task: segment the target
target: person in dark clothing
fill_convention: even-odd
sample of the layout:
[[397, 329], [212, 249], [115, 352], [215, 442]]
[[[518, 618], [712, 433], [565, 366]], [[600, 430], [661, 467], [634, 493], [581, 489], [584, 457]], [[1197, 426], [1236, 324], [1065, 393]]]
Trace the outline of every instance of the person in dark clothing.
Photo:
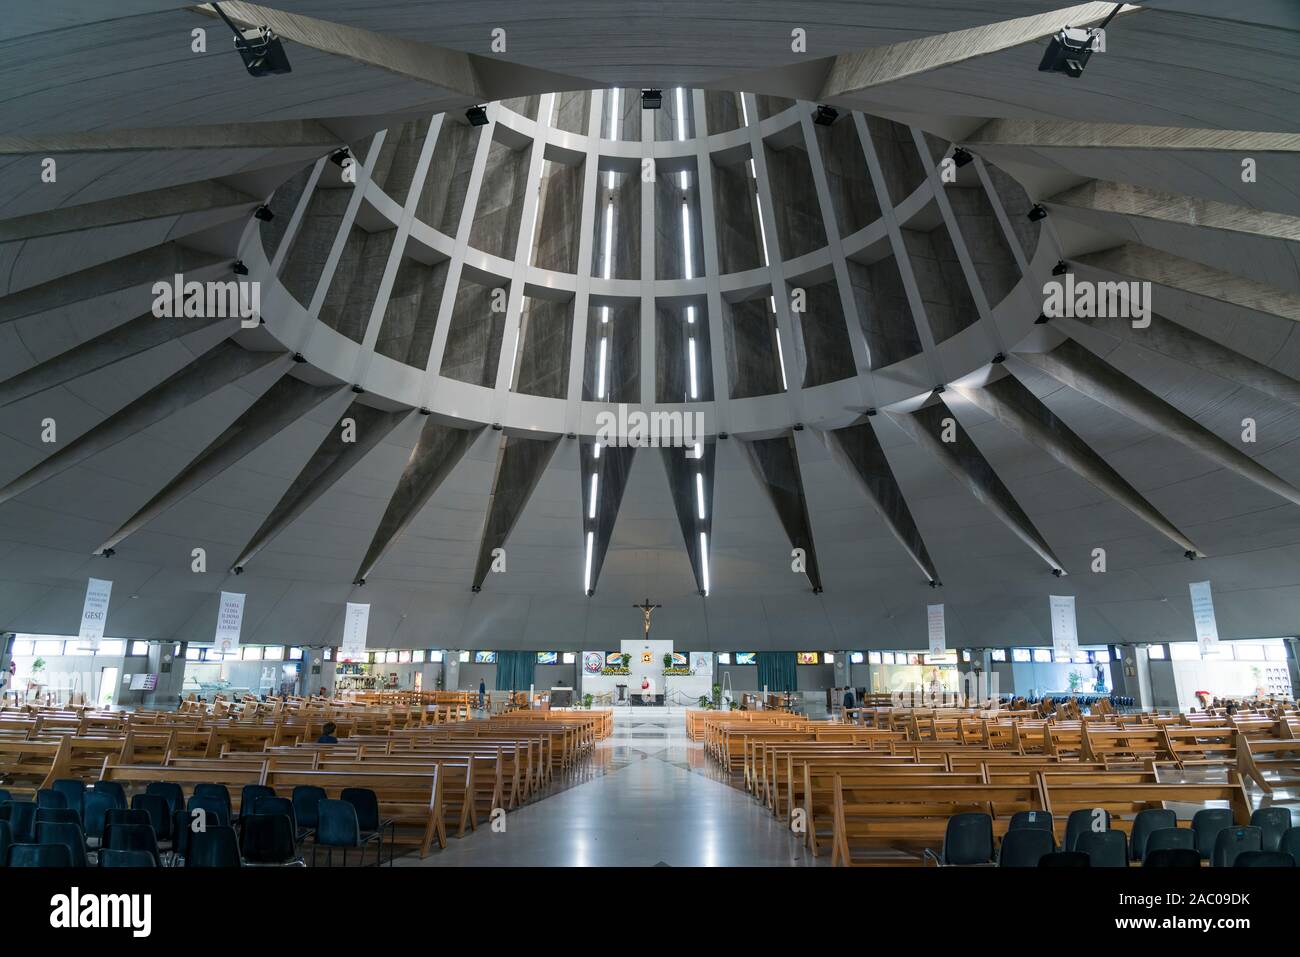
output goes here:
[[482, 710], [484, 707], [485, 696], [486, 692], [485, 679], [481, 679], [478, 691], [478, 709]]
[[335, 736], [336, 724], [332, 722], [326, 722], [322, 729], [322, 733], [318, 738], [316, 743], [323, 744], [337, 744], [339, 739]]

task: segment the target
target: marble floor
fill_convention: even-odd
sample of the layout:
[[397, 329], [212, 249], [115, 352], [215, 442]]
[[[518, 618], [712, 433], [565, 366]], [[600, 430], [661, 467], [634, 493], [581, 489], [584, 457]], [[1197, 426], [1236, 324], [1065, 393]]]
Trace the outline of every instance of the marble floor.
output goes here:
[[591, 760], [567, 779], [558, 780], [546, 797], [507, 814], [504, 833], [494, 833], [485, 825], [463, 839], [450, 838], [448, 847], [421, 861], [413, 856], [398, 859], [396, 866], [774, 866], [826, 864], [829, 858], [815, 859], [770, 812], [753, 801], [745, 791], [724, 782], [721, 772], [707, 759], [700, 743], [688, 741], [680, 709], [636, 709], [618, 709], [613, 735], [599, 744]]

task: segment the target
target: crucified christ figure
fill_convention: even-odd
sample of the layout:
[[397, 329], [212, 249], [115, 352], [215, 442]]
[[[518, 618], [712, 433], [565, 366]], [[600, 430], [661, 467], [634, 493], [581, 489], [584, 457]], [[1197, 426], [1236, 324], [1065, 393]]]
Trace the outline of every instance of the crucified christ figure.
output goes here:
[[632, 605], [641, 611], [643, 616], [644, 632], [644, 636], [648, 638], [653, 611], [663, 605], [659, 604], [651, 604], [647, 597], [642, 605]]

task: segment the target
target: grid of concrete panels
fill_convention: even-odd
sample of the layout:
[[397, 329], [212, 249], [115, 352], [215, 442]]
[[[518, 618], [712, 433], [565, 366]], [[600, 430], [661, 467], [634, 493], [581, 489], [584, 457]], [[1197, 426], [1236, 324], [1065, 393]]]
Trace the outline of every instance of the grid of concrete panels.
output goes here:
[[307, 359], [362, 385], [370, 392], [481, 423], [591, 435], [590, 403], [707, 404], [707, 432], [767, 430], [807, 422], [835, 428], [866, 409], [910, 402], [981, 367], [1026, 333], [1037, 313], [1025, 276], [1040, 253], [1040, 227], [1024, 218], [1031, 202], [1011, 177], [977, 158], [945, 184], [941, 172], [951, 144], [885, 118], [845, 112], [830, 127], [815, 124], [813, 104], [769, 96], [683, 89], [665, 90], [662, 110], [642, 110], [639, 89], [613, 89], [526, 97], [487, 106], [488, 125], [475, 128], [460, 114], [417, 118], [356, 144], [356, 189], [324, 158], [283, 185], [270, 204], [286, 214], [259, 226], [266, 263], [298, 306], [330, 331], [283, 339], [316, 345]]

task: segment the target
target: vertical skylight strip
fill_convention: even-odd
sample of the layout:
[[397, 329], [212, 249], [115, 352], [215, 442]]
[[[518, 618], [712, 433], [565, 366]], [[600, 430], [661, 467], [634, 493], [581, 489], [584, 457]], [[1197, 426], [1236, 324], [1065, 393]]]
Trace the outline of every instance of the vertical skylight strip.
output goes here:
[[703, 590], [706, 597], [710, 590], [710, 581], [708, 552], [707, 533], [700, 531], [700, 560], [703, 583]]
[[606, 207], [604, 229], [602, 277], [607, 280], [611, 278], [612, 244], [613, 216], [613, 199], [611, 195], [610, 201]]
[[687, 201], [683, 198], [681, 210], [684, 252], [684, 278], [689, 279], [693, 278], [692, 234], [689, 209]]
[[589, 519], [594, 519], [596, 515], [598, 491], [598, 473], [593, 472], [591, 476], [588, 516]]
[[698, 399], [697, 361], [696, 348], [696, 341], [694, 337], [690, 337], [688, 341], [689, 373], [690, 377], [690, 399]]
[[603, 400], [605, 397], [607, 345], [608, 341], [607, 337], [602, 337], [600, 345], [598, 373], [597, 398]]
[[706, 516], [705, 511], [705, 502], [703, 482], [703, 478], [701, 473], [696, 473], [695, 477], [696, 481], [697, 516], [700, 520], [704, 520]]
[[788, 386], [784, 362], [781, 338], [779, 327], [774, 327], [776, 344], [778, 355], [778, 361], [781, 375], [782, 385], [782, 389], [788, 391]]
[[584, 593], [591, 593], [591, 581], [592, 563], [594, 540], [594, 531], [588, 531], [586, 542], [586, 552], [584, 578]]
[[676, 91], [677, 123], [677, 140], [686, 140], [684, 88], [678, 87]]

